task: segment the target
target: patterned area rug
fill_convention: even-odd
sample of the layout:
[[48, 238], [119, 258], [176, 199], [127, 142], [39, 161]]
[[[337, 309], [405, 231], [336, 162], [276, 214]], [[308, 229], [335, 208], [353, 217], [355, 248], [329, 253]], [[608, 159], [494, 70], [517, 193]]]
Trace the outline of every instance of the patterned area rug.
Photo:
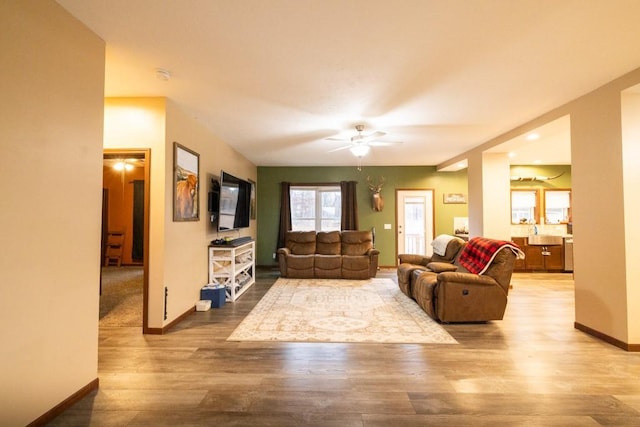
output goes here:
[[457, 344], [456, 340], [452, 337], [438, 324], [427, 316], [415, 302], [404, 295], [393, 281], [387, 278], [376, 278], [364, 281], [349, 280], [297, 279], [279, 278], [227, 340], [232, 341], [275, 341], [320, 342], [421, 343]]

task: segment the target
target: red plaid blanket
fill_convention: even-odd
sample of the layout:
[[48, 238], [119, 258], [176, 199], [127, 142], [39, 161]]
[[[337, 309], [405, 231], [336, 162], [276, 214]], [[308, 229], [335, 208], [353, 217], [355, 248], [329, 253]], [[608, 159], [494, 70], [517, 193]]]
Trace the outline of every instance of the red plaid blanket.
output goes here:
[[512, 242], [479, 237], [475, 237], [470, 239], [464, 247], [459, 258], [459, 263], [470, 272], [476, 274], [483, 274], [486, 270], [500, 249], [506, 247], [510, 248], [518, 258], [525, 256], [516, 244]]

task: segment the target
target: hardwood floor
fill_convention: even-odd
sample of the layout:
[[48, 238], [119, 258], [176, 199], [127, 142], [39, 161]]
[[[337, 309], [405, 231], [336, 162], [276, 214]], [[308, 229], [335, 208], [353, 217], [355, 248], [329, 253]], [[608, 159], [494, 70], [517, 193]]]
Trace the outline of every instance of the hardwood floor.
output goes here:
[[[481, 324], [442, 325], [460, 344], [454, 345], [345, 344], [228, 342], [224, 341], [277, 278], [277, 273], [260, 271], [256, 285], [235, 303], [228, 303], [221, 309], [195, 313], [164, 336], [142, 336], [140, 328], [106, 327], [100, 329], [99, 366], [100, 388], [50, 423], [56, 426], [304, 426], [588, 426], [593, 425], [640, 426], [640, 353], [629, 353], [574, 329], [573, 283], [569, 274], [515, 274], [505, 320]], [[379, 273], [395, 279], [395, 269]]]

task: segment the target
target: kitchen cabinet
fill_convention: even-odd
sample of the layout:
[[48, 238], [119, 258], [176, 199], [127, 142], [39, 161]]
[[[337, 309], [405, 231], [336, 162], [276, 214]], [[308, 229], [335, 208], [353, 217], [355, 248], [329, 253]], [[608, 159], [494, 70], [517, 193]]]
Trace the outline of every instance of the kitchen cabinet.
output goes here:
[[564, 248], [563, 244], [553, 245], [529, 245], [526, 237], [522, 238], [513, 238], [512, 240], [522, 249], [525, 254], [525, 259], [516, 261], [514, 268], [515, 271], [547, 271], [551, 272], [564, 271]]

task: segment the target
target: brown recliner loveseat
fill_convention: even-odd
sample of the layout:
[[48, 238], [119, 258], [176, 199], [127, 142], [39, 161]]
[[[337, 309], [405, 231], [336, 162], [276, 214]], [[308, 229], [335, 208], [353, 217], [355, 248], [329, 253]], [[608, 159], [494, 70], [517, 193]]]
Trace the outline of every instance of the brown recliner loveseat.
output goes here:
[[412, 254], [398, 254], [399, 264], [397, 270], [398, 284], [403, 293], [411, 297], [412, 293], [412, 286], [413, 272], [417, 270], [424, 271], [428, 270], [427, 265], [432, 262], [438, 262], [453, 263], [465, 243], [462, 239], [452, 236], [444, 235], [440, 235], [435, 240], [446, 241], [445, 249], [439, 255], [437, 248], [431, 256]]
[[362, 280], [371, 278], [377, 275], [379, 251], [373, 247], [373, 235], [371, 231], [344, 230], [344, 231], [319, 232], [311, 231], [290, 231], [285, 234], [285, 247], [277, 249], [278, 262], [281, 276], [289, 278], [357, 279]]
[[506, 308], [510, 282], [516, 258], [525, 256], [513, 242], [476, 237], [463, 245], [452, 263], [442, 262], [429, 262], [426, 270], [414, 269], [411, 274], [409, 294], [405, 293], [416, 301], [430, 317], [441, 322], [482, 322], [502, 319]]

